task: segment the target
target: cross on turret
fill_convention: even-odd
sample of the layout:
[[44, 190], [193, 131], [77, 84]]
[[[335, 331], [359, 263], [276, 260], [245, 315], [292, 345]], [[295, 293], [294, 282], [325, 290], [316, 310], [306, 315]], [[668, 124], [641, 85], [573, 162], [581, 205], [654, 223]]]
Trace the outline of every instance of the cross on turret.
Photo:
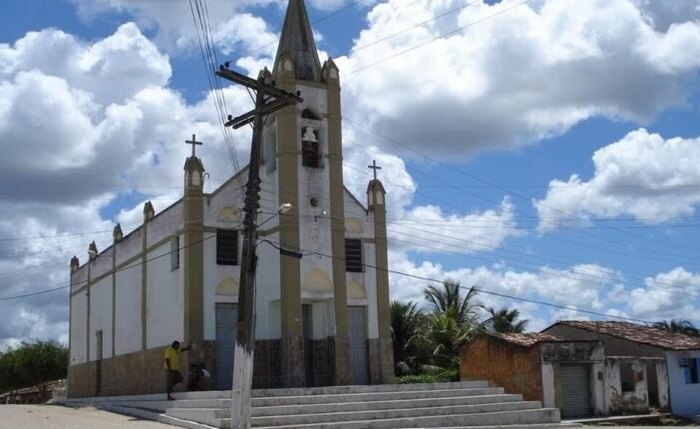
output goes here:
[[201, 142], [196, 141], [196, 135], [194, 134], [193, 133], [192, 140], [186, 140], [186, 144], [191, 144], [192, 146], [192, 157], [195, 157], [195, 149], [197, 145], [203, 145], [203, 143]]
[[381, 170], [383, 168], [378, 166], [377, 165], [376, 160], [373, 160], [373, 164], [369, 166], [368, 167], [368, 168], [373, 170], [374, 181], [375, 180], [377, 180], [377, 170]]

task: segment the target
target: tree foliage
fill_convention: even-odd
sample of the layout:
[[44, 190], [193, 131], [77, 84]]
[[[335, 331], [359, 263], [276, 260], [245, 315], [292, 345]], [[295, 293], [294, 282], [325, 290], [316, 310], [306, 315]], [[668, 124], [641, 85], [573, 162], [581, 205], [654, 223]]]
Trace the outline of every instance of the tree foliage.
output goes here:
[[700, 331], [691, 321], [683, 319], [671, 319], [670, 321], [666, 321], [666, 320], [655, 323], [652, 326], [655, 328], [660, 329], [671, 332], [680, 333], [693, 336], [700, 336]]
[[421, 345], [425, 343], [422, 329], [425, 317], [415, 302], [404, 303], [394, 300], [391, 304], [391, 324], [394, 353], [395, 372], [401, 375], [414, 373], [420, 364], [419, 359], [421, 352]]
[[26, 387], [37, 386], [45, 387], [48, 382], [66, 377], [68, 364], [68, 348], [55, 341], [38, 341], [22, 342], [19, 346], [7, 348], [4, 352], [0, 353], [0, 392], [11, 391]]
[[483, 308], [480, 304], [476, 303], [476, 297], [478, 290], [473, 287], [468, 289], [466, 294], [463, 294], [461, 285], [457, 282], [450, 280], [445, 280], [440, 288], [433, 285], [426, 286], [424, 290], [424, 296], [435, 313], [439, 314], [452, 320], [461, 328], [466, 328], [478, 318], [478, 310]]
[[458, 282], [447, 280], [440, 286], [429, 285], [424, 288], [424, 296], [428, 305], [426, 311], [422, 311], [416, 302], [403, 303], [394, 301], [391, 308], [392, 332], [394, 344], [394, 357], [396, 373], [401, 376], [428, 374], [445, 378], [445, 374], [455, 374], [459, 364], [459, 356], [462, 345], [480, 332], [479, 311], [484, 308], [475, 300], [478, 293], [477, 288], [462, 288]]
[[487, 309], [491, 317], [484, 322], [486, 329], [500, 333], [520, 333], [524, 332], [529, 321], [527, 320], [518, 320], [520, 317], [520, 312], [516, 309], [509, 309], [505, 307], [498, 310], [493, 308]]

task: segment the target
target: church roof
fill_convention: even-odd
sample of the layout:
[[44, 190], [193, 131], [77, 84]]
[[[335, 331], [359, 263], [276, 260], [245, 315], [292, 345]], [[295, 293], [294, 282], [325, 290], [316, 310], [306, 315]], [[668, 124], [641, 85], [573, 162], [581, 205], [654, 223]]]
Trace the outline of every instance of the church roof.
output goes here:
[[288, 6], [280, 40], [276, 57], [273, 74], [276, 74], [279, 63], [280, 57], [285, 54], [291, 57], [295, 61], [296, 69], [296, 78], [299, 80], [321, 82], [321, 66], [314, 39], [304, 0], [290, 0]]

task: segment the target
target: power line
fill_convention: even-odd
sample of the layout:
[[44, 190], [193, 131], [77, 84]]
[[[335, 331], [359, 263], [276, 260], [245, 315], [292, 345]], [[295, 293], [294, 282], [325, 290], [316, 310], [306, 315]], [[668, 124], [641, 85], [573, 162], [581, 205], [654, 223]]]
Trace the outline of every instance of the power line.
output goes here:
[[[111, 272], [114, 274], [142, 266], [148, 263], [165, 257], [178, 252], [191, 246], [198, 245], [217, 236], [214, 234], [186, 245], [170, 251], [158, 256], [131, 264]], [[31, 292], [19, 295], [4, 297], [0, 297], [0, 301], [5, 301], [24, 298], [44, 294], [49, 293], [79, 285], [84, 285], [88, 284], [93, 280], [86, 280], [61, 286], [50, 289]], [[240, 223], [233, 228], [240, 228]], [[104, 256], [103, 252], [100, 256]]]
[[[473, 254], [479, 252], [483, 253], [490, 251], [510, 254], [509, 259], [528, 264], [525, 266], [512, 263], [509, 265], [527, 270], [541, 271], [542, 267], [526, 259], [538, 260], [560, 264], [566, 264], [568, 269], [577, 264], [573, 261], [559, 259], [559, 254], [554, 258], [549, 258], [512, 250], [501, 242], [491, 241], [486, 240], [481, 237], [468, 237], [464, 238], [440, 233], [433, 230], [427, 230], [415, 227], [406, 227], [426, 234], [422, 236], [398, 231], [392, 228], [388, 230], [392, 233], [391, 240], [405, 243], [414, 248], [430, 250], [440, 253], [464, 255], [466, 250], [471, 254], [470, 258], [482, 260], [489, 263], [497, 263], [499, 259], [490, 258]], [[650, 289], [657, 289], [661, 292], [651, 294], [668, 297], [677, 292], [686, 294], [691, 293], [696, 297], [699, 291], [679, 286], [673, 283], [661, 281], [651, 285], [644, 285]], [[583, 273], [560, 273], [551, 277], [568, 278], [590, 284], [598, 285], [601, 279], [593, 275], [587, 275]], [[446, 239], [441, 241], [441, 247], [431, 246], [424, 241], [425, 236], [436, 237], [442, 237]], [[451, 243], [447, 240], [457, 240], [476, 243], [478, 249], [466, 249], [460, 245]], [[627, 271], [627, 277], [645, 283], [648, 276], [639, 272], [639, 276], [631, 276]], [[395, 235], [417, 238], [420, 242], [408, 241]], [[317, 218], [320, 216], [298, 214], [299, 218]], [[338, 217], [325, 215], [321, 218], [338, 219]], [[261, 212], [265, 214], [274, 214], [269, 212]], [[665, 284], [668, 288], [661, 287]]]
[[[653, 323], [641, 319], [612, 315], [594, 311], [537, 300], [502, 293], [480, 288], [476, 288], [481, 292], [489, 295], [561, 309], [608, 318], [612, 318], [640, 323]], [[15, 296], [1, 297], [0, 301], [5, 301], [24, 298], [49, 293], [68, 288], [77, 285], [90, 283], [88, 281], [83, 281], [46, 290], [32, 292]], [[426, 281], [441, 283], [445, 280], [436, 279], [404, 272], [397, 270], [381, 268], [371, 264], [363, 263], [365, 267], [388, 272], [388, 273]], [[113, 272], [114, 274], [143, 265], [147, 263], [170, 255], [175, 252], [179, 252], [182, 249], [177, 249], [138, 263], [127, 266]], [[313, 250], [302, 249], [295, 249], [304, 254], [315, 255], [323, 257], [345, 261], [345, 258], [337, 257]], [[217, 235], [212, 235], [189, 245], [196, 245], [215, 237]], [[285, 246], [277, 241], [265, 239], [280, 246]]]
[[[480, 182], [526, 201], [531, 202], [528, 197], [520, 193], [508, 189], [463, 171], [443, 162], [438, 159], [420, 152], [394, 139], [384, 135], [374, 130], [367, 128], [344, 116], [344, 120], [357, 128], [374, 135], [417, 154], [423, 158], [437, 163], [441, 166], [471, 179]], [[411, 170], [463, 193], [491, 204], [499, 204], [494, 201], [480, 195], [468, 192], [440, 179], [434, 177], [415, 168], [410, 168]], [[617, 245], [625, 248], [628, 244], [606, 237], [601, 237], [587, 233], [577, 228], [568, 227], [564, 229], [570, 230], [578, 234]], [[611, 230], [628, 234], [646, 241], [655, 241], [671, 247], [683, 247], [695, 251], [699, 250], [691, 246], [674, 245], [621, 230], [613, 226], [609, 226]], [[382, 157], [392, 162], [397, 162], [394, 159], [384, 154], [368, 149], [363, 146], [351, 142], [351, 143], [364, 150]], [[684, 258], [685, 255], [674, 254], [666, 252], [661, 252], [657, 249], [639, 248], [650, 253], [665, 255], [670, 255], [675, 257]], [[571, 214], [562, 211], [551, 206], [551, 209], [571, 217]], [[539, 219], [534, 216], [527, 216], [533, 219]]]
[[[475, 286], [480, 293], [484, 293], [488, 295], [496, 296], [513, 300], [525, 302], [561, 309], [608, 318], [612, 318], [646, 324], [651, 324], [652, 322], [641, 319], [622, 316], [618, 316], [599, 312], [593, 310], [581, 309], [574, 307], [557, 304], [545, 301], [536, 300], [498, 292], [492, 291]], [[387, 272], [393, 274], [425, 281], [442, 284], [444, 280], [427, 277], [391, 269], [378, 267], [374, 265], [363, 263], [362, 265], [365, 267]], [[306, 255], [313, 255], [345, 261], [347, 259], [330, 255], [313, 250], [301, 249], [295, 249]], [[283, 246], [283, 244], [277, 241], [273, 241], [278, 245]], [[465, 289], [470, 288], [459, 286]]]
[[434, 38], [392, 55], [373, 63], [358, 68], [346, 73], [341, 74], [342, 77], [350, 76], [361, 72], [370, 68], [406, 54], [442, 39], [460, 33], [469, 28], [478, 24], [494, 18], [507, 12], [531, 2], [533, 0], [526, 0], [501, 10], [477, 20], [469, 23], [452, 31], [445, 33]]

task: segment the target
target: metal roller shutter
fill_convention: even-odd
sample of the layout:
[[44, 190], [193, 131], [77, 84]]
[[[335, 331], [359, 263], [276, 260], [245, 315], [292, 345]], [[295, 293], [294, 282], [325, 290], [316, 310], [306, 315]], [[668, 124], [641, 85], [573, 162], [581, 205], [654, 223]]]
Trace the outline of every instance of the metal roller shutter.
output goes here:
[[590, 370], [589, 366], [581, 365], [564, 365], [560, 367], [561, 373], [561, 382], [563, 394], [562, 418], [586, 417], [591, 415]]

